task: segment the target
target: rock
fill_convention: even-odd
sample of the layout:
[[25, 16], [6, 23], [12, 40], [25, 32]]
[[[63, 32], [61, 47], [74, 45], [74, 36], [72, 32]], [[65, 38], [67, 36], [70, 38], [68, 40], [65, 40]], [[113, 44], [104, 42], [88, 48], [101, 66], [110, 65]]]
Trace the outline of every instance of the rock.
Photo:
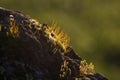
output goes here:
[[80, 67], [82, 59], [81, 57], [77, 55], [74, 51], [67, 43], [67, 38], [63, 36], [67, 36], [62, 32], [58, 31], [59, 32], [55, 32], [58, 30], [54, 27], [52, 28], [50, 27], [46, 24], [42, 24], [26, 15], [20, 12], [6, 9], [0, 7], [0, 80], [88, 80], [89, 77], [89, 80], [107, 80], [106, 78], [99, 74], [99, 75], [95, 73], [91, 76], [93, 77], [87, 75], [87, 74], [83, 76], [80, 71]]

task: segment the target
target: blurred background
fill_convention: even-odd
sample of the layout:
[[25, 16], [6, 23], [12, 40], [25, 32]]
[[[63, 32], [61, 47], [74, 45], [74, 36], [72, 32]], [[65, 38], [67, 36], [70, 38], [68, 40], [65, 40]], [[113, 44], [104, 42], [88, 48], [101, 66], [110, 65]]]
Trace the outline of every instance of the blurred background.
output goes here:
[[94, 63], [96, 72], [102, 73], [103, 74], [111, 80], [120, 80], [120, 0], [0, 0], [0, 6], [6, 8], [14, 10], [19, 10], [25, 13], [25, 14], [29, 14], [32, 18], [36, 19], [41, 23], [46, 23], [50, 25], [53, 21], [57, 22], [60, 27], [71, 37], [71, 44], [76, 52], [83, 58], [87, 60], [88, 64], [89, 62], [93, 62]]

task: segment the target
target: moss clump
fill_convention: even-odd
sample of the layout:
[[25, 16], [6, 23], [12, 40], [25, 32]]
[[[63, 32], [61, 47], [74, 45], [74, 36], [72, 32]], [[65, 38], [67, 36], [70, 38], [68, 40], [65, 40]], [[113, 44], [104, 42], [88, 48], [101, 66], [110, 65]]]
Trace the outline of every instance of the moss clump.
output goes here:
[[49, 39], [56, 47], [55, 46], [56, 50], [53, 51], [55, 51], [60, 49], [62, 52], [66, 53], [67, 49], [68, 45], [69, 47], [70, 40], [69, 36], [63, 31], [60, 29], [56, 23], [51, 24], [53, 25], [47, 27], [45, 31], [46, 35]]
[[84, 75], [93, 75], [94, 73], [94, 66], [91, 62], [89, 65], [86, 61], [87, 60], [83, 60], [82, 62], [81, 60], [80, 69], [80, 73]]

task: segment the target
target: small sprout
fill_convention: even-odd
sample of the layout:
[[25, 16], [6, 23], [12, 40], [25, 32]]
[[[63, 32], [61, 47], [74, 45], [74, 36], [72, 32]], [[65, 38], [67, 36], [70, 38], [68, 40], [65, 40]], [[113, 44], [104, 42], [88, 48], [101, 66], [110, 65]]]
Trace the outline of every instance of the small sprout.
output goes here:
[[87, 75], [87, 74], [91, 75], [94, 74], [94, 66], [91, 62], [89, 65], [86, 61], [87, 60], [83, 60], [82, 62], [81, 60], [80, 71], [81, 73]]

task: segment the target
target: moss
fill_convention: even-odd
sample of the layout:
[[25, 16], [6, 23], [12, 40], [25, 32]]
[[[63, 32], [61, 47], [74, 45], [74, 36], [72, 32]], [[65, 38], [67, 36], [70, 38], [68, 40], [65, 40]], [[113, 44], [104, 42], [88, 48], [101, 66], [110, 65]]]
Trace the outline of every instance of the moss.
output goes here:
[[61, 74], [60, 72], [60, 77], [64, 79], [65, 77], [65, 79], [71, 75], [71, 70], [68, 65], [68, 62], [65, 60], [61, 66], [61, 71], [60, 69]]
[[14, 18], [14, 16], [12, 15], [8, 16], [10, 17], [9, 23], [10, 22], [9, 30], [7, 34], [8, 35], [13, 36], [11, 37], [15, 37], [14, 38], [19, 36], [19, 28], [16, 24]]
[[50, 41], [56, 46], [56, 51], [58, 49], [59, 51], [59, 48], [62, 52], [66, 53], [67, 49], [68, 45], [69, 47], [70, 40], [69, 36], [63, 31], [59, 28], [61, 27], [57, 27], [59, 26], [55, 23], [53, 24], [52, 25], [47, 27], [45, 31], [46, 34]]
[[86, 61], [87, 60], [83, 60], [82, 62], [81, 60], [80, 70], [81, 74], [86, 75], [93, 75], [94, 73], [94, 66], [91, 62], [89, 65]]

